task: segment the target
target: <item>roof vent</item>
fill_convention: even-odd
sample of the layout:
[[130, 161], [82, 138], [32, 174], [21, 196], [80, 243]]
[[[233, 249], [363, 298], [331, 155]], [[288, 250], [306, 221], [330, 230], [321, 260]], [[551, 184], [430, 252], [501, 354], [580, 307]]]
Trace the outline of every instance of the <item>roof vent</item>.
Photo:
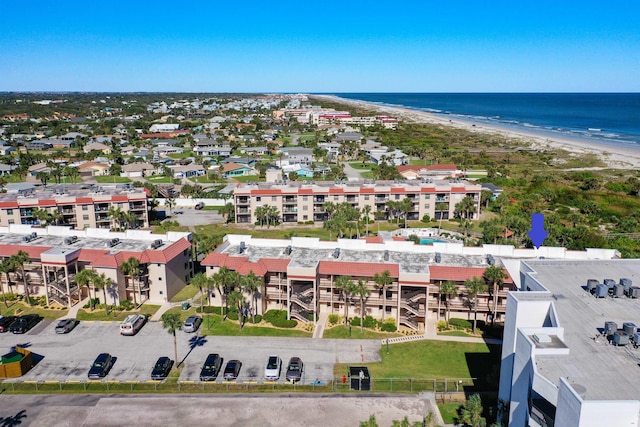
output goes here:
[[440, 263], [441, 261], [441, 253], [437, 252], [435, 254], [435, 261], [436, 263]]
[[552, 342], [551, 338], [549, 335], [543, 334], [535, 334], [534, 333], [533, 338], [536, 343], [543, 344], [547, 344]]
[[389, 261], [389, 251], [387, 250], [385, 250], [383, 255], [384, 261]]
[[495, 265], [495, 259], [492, 254], [488, 254], [486, 258], [487, 263], [490, 265]]
[[76, 236], [69, 236], [64, 239], [64, 243], [67, 245], [70, 245], [74, 243], [78, 240], [78, 237]]
[[340, 255], [340, 248], [335, 248], [332, 255], [334, 257], [332, 258], [338, 259]]
[[113, 239], [112, 239], [108, 242], [107, 242], [106, 246], [109, 247], [113, 247], [119, 244], [120, 243], [120, 239], [119, 238], [115, 238]]
[[290, 245], [286, 247], [284, 251], [284, 254], [288, 256], [289, 255], [292, 253], [292, 246]]
[[240, 243], [239, 250], [239, 254], [243, 254], [246, 250], [247, 249], [246, 245], [244, 241], [241, 241]]

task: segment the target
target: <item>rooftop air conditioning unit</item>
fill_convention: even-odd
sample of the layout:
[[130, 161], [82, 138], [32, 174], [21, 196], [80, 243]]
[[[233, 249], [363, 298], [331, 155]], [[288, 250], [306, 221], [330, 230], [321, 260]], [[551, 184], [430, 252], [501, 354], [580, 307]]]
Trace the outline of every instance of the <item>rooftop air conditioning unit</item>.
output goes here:
[[240, 242], [239, 250], [239, 254], [241, 254], [245, 252], [247, 248], [245, 242], [243, 241]]
[[284, 253], [286, 255], [290, 255], [292, 252], [292, 246], [290, 245], [286, 247]]
[[495, 259], [492, 254], [488, 254], [486, 258], [488, 264], [491, 265], [495, 265]]
[[338, 259], [340, 255], [340, 248], [335, 248], [333, 254], [332, 253], [333, 258]]
[[440, 263], [441, 261], [441, 253], [437, 252], [435, 254], [435, 261], [436, 263]]

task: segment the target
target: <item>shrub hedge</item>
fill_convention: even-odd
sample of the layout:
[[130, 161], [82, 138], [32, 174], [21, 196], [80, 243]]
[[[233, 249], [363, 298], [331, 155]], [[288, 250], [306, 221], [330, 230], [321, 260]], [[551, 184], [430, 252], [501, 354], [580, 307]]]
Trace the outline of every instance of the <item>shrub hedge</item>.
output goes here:
[[269, 310], [263, 315], [264, 320], [272, 324], [273, 326], [283, 328], [292, 328], [297, 325], [297, 321], [292, 319], [287, 320], [287, 312], [283, 310]]

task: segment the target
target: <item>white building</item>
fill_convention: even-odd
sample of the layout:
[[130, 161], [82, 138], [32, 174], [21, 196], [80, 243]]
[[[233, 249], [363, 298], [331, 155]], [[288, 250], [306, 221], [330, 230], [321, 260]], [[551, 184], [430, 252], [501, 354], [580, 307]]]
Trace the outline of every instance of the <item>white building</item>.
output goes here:
[[[640, 285], [640, 259], [598, 259], [578, 261], [559, 261], [541, 260], [521, 261], [519, 268], [520, 292], [509, 292], [507, 298], [499, 397], [504, 406], [502, 411], [509, 426], [638, 426], [640, 422], [640, 350], [633, 345], [633, 341], [640, 342], [640, 336], [632, 334], [636, 324], [640, 326], [640, 299], [626, 295], [640, 295], [640, 287], [634, 288], [621, 278], [629, 279], [634, 286]], [[599, 291], [592, 293], [587, 289], [597, 283], [603, 283]], [[615, 322], [610, 333], [606, 333], [605, 322]], [[606, 279], [611, 286], [604, 285]], [[594, 296], [600, 291], [601, 297]]]

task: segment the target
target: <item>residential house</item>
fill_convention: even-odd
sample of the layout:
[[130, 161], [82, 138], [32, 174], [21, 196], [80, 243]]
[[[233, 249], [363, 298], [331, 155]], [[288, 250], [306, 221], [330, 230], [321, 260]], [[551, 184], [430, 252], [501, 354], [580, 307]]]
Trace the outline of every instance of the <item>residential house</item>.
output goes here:
[[17, 166], [13, 165], [4, 164], [0, 164], [0, 175], [9, 175], [15, 170]]
[[111, 154], [112, 148], [111, 150], [111, 146], [107, 145], [97, 142], [93, 142], [88, 144], [84, 146], [83, 151], [86, 153], [88, 153], [95, 150], [107, 155]]
[[206, 172], [203, 166], [195, 164], [190, 164], [188, 165], [179, 165], [170, 167], [173, 172], [174, 178], [194, 178], [200, 176], [205, 176]]
[[85, 162], [78, 166], [80, 173], [81, 177], [87, 177], [102, 176], [109, 175], [110, 169], [110, 165], [93, 161]]
[[413, 165], [401, 165], [396, 167], [399, 173], [403, 178], [411, 180], [434, 178], [440, 179], [453, 178], [458, 178], [462, 176], [462, 171], [458, 169], [455, 164], [436, 164], [432, 165], [419, 166]]
[[315, 161], [313, 154], [313, 149], [300, 147], [287, 147], [279, 149], [284, 154], [289, 165], [297, 164], [309, 166]]
[[405, 165], [408, 164], [409, 159], [408, 156], [399, 150], [389, 151], [385, 148], [381, 149], [370, 150], [370, 160], [376, 164], [380, 164], [384, 160], [388, 164], [395, 166]]
[[234, 163], [227, 163], [222, 165], [222, 177], [226, 179], [227, 178], [231, 178], [241, 176], [258, 175], [256, 170], [245, 165], [238, 164]]
[[150, 163], [132, 163], [122, 166], [122, 171], [120, 176], [131, 178], [136, 177], [144, 177], [153, 175], [161, 173], [160, 169]]

